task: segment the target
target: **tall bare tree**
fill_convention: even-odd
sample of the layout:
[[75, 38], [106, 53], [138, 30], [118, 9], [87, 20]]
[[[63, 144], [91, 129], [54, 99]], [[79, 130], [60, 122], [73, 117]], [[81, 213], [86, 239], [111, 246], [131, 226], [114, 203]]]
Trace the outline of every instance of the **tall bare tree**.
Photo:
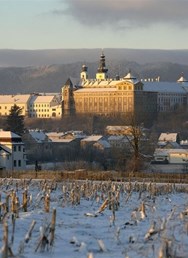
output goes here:
[[129, 128], [127, 133], [126, 136], [130, 144], [132, 150], [131, 153], [131, 158], [129, 162], [129, 170], [130, 168], [133, 172], [135, 171], [139, 171], [143, 163], [143, 156], [141, 152], [141, 140], [143, 136], [143, 124], [139, 124], [137, 121], [136, 117], [132, 114], [131, 113], [128, 117]]

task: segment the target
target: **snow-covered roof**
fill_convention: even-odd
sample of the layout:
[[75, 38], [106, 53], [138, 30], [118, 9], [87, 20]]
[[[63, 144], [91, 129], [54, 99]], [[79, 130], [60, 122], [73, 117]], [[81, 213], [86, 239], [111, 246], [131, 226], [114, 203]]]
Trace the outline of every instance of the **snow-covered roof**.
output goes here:
[[49, 132], [45, 134], [50, 138], [62, 138], [60, 137], [64, 136], [64, 132]]
[[102, 139], [103, 136], [101, 135], [91, 135], [93, 136], [89, 136], [80, 141], [88, 142], [92, 142], [98, 141], [101, 139]]
[[33, 139], [35, 139], [36, 142], [40, 143], [44, 141], [45, 141], [46, 137], [46, 134], [41, 130], [29, 130], [29, 134], [31, 135]]
[[110, 79], [104, 80], [89, 79], [84, 81], [83, 80], [82, 86], [85, 87], [108, 87], [106, 86], [112, 87], [116, 86], [117, 83], [121, 81], [119, 80], [114, 80]]
[[111, 147], [111, 146], [108, 141], [102, 139], [97, 142], [98, 143], [104, 147], [106, 149]]
[[57, 143], [69, 143], [75, 140], [73, 139], [69, 139], [55, 138], [50, 138], [50, 142]]
[[144, 91], [150, 91], [162, 93], [166, 92], [171, 93], [186, 93], [184, 88], [182, 84], [175, 82], [144, 82], [144, 86], [143, 87]]
[[69, 133], [73, 135], [75, 139], [76, 138], [78, 139], [81, 138], [85, 138], [87, 136], [83, 131], [73, 130], [72, 131], [68, 131], [64, 134], [69, 134]]
[[4, 130], [0, 131], [0, 139], [7, 138], [11, 138], [9, 139], [16, 138], [20, 138], [18, 139], [22, 138], [18, 135], [10, 131], [2, 131]]
[[177, 140], [178, 133], [161, 133], [158, 140], [160, 142], [176, 142]]
[[108, 140], [111, 141], [122, 141], [123, 140], [125, 136], [119, 135], [112, 135], [108, 137]]
[[104, 91], [109, 92], [114, 92], [118, 90], [116, 88], [112, 88], [108, 87], [110, 88], [86, 88], [78, 89], [78, 90], [74, 92], [74, 94], [78, 93], [82, 92], [80, 93], [86, 92], [90, 92], [88, 93], [95, 92], [93, 93], [98, 92], [106, 92]]
[[5, 152], [11, 154], [11, 153], [10, 149], [5, 146], [0, 145], [0, 152]]
[[118, 130], [116, 131], [121, 130], [125, 130], [126, 128], [126, 130], [130, 128], [130, 126], [124, 126], [120, 125], [122, 126], [108, 126], [107, 125], [106, 130]]
[[32, 95], [30, 102], [31, 104], [36, 103], [49, 103], [53, 101], [51, 100], [53, 100], [55, 96], [53, 95], [41, 95], [43, 96], [39, 95], [41, 96], [35, 95], [33, 97]]
[[0, 104], [26, 104], [30, 98], [31, 95], [29, 94], [18, 94], [16, 95], [0, 95]]

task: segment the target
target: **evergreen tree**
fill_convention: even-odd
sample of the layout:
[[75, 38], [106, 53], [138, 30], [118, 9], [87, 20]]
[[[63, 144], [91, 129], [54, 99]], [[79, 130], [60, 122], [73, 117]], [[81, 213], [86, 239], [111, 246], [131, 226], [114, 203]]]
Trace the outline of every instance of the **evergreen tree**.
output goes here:
[[24, 131], [24, 116], [22, 114], [22, 108], [21, 108], [15, 104], [11, 107], [9, 115], [7, 116], [6, 123], [6, 130], [11, 131], [19, 135], [22, 135]]

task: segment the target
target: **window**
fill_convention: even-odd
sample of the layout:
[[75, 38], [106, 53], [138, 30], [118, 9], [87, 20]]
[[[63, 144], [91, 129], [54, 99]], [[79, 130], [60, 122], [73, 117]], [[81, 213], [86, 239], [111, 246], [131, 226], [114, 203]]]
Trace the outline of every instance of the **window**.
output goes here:
[[21, 151], [21, 146], [18, 146], [18, 151]]
[[17, 163], [15, 159], [14, 161], [14, 167], [18, 166], [17, 165]]
[[13, 147], [14, 152], [16, 152], [16, 146]]
[[21, 160], [18, 160], [18, 166], [21, 167]]

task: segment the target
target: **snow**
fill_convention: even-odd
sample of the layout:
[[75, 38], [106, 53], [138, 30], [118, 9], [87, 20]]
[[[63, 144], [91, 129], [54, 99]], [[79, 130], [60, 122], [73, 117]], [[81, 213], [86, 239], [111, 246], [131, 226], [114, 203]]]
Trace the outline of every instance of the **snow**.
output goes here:
[[37, 130], [30, 129], [32, 130], [29, 130], [29, 133], [31, 136], [36, 142], [41, 143], [45, 141], [47, 137], [44, 131], [40, 130], [35, 129]]
[[[67, 181], [57, 183], [50, 181], [29, 180], [25, 181], [6, 179], [0, 180], [1, 204], [5, 201], [6, 194], [11, 193], [14, 188], [21, 203], [24, 189], [28, 188], [28, 197], [29, 201], [27, 213], [20, 208], [19, 215], [16, 219], [14, 241], [11, 248], [16, 257], [33, 257], [40, 258], [44, 257], [83, 258], [91, 257], [96, 258], [119, 258], [132, 257], [136, 258], [151, 257], [158, 257], [160, 249], [163, 244], [168, 242], [168, 251], [171, 252], [172, 257], [187, 257], [188, 249], [188, 203], [187, 199], [188, 195], [188, 185], [157, 185], [153, 183], [126, 183], [104, 182], [78, 181], [71, 182]], [[53, 209], [56, 209], [57, 214], [56, 221], [54, 245], [50, 246], [42, 251], [40, 247], [37, 249], [39, 243], [42, 226], [50, 225]], [[112, 193], [119, 193], [119, 197], [118, 202], [114, 202], [117, 206], [118, 210], [108, 209], [108, 204], [109, 191]], [[48, 189], [52, 189], [50, 193], [50, 213], [44, 212], [44, 198]], [[30, 240], [26, 243], [24, 240], [27, 233], [33, 220], [36, 221]], [[6, 217], [9, 227], [9, 242], [11, 242], [12, 228], [12, 217], [10, 212]], [[0, 225], [0, 247], [3, 247], [3, 222]], [[72, 200], [73, 193], [81, 193], [81, 198]], [[3, 211], [1, 208], [1, 213], [3, 216]], [[115, 195], [111, 194], [115, 199]]]
[[10, 131], [6, 131], [0, 130], [0, 140], [4, 138], [7, 138], [12, 139], [14, 138], [19, 139], [17, 138], [21, 139], [22, 138], [18, 135]]

